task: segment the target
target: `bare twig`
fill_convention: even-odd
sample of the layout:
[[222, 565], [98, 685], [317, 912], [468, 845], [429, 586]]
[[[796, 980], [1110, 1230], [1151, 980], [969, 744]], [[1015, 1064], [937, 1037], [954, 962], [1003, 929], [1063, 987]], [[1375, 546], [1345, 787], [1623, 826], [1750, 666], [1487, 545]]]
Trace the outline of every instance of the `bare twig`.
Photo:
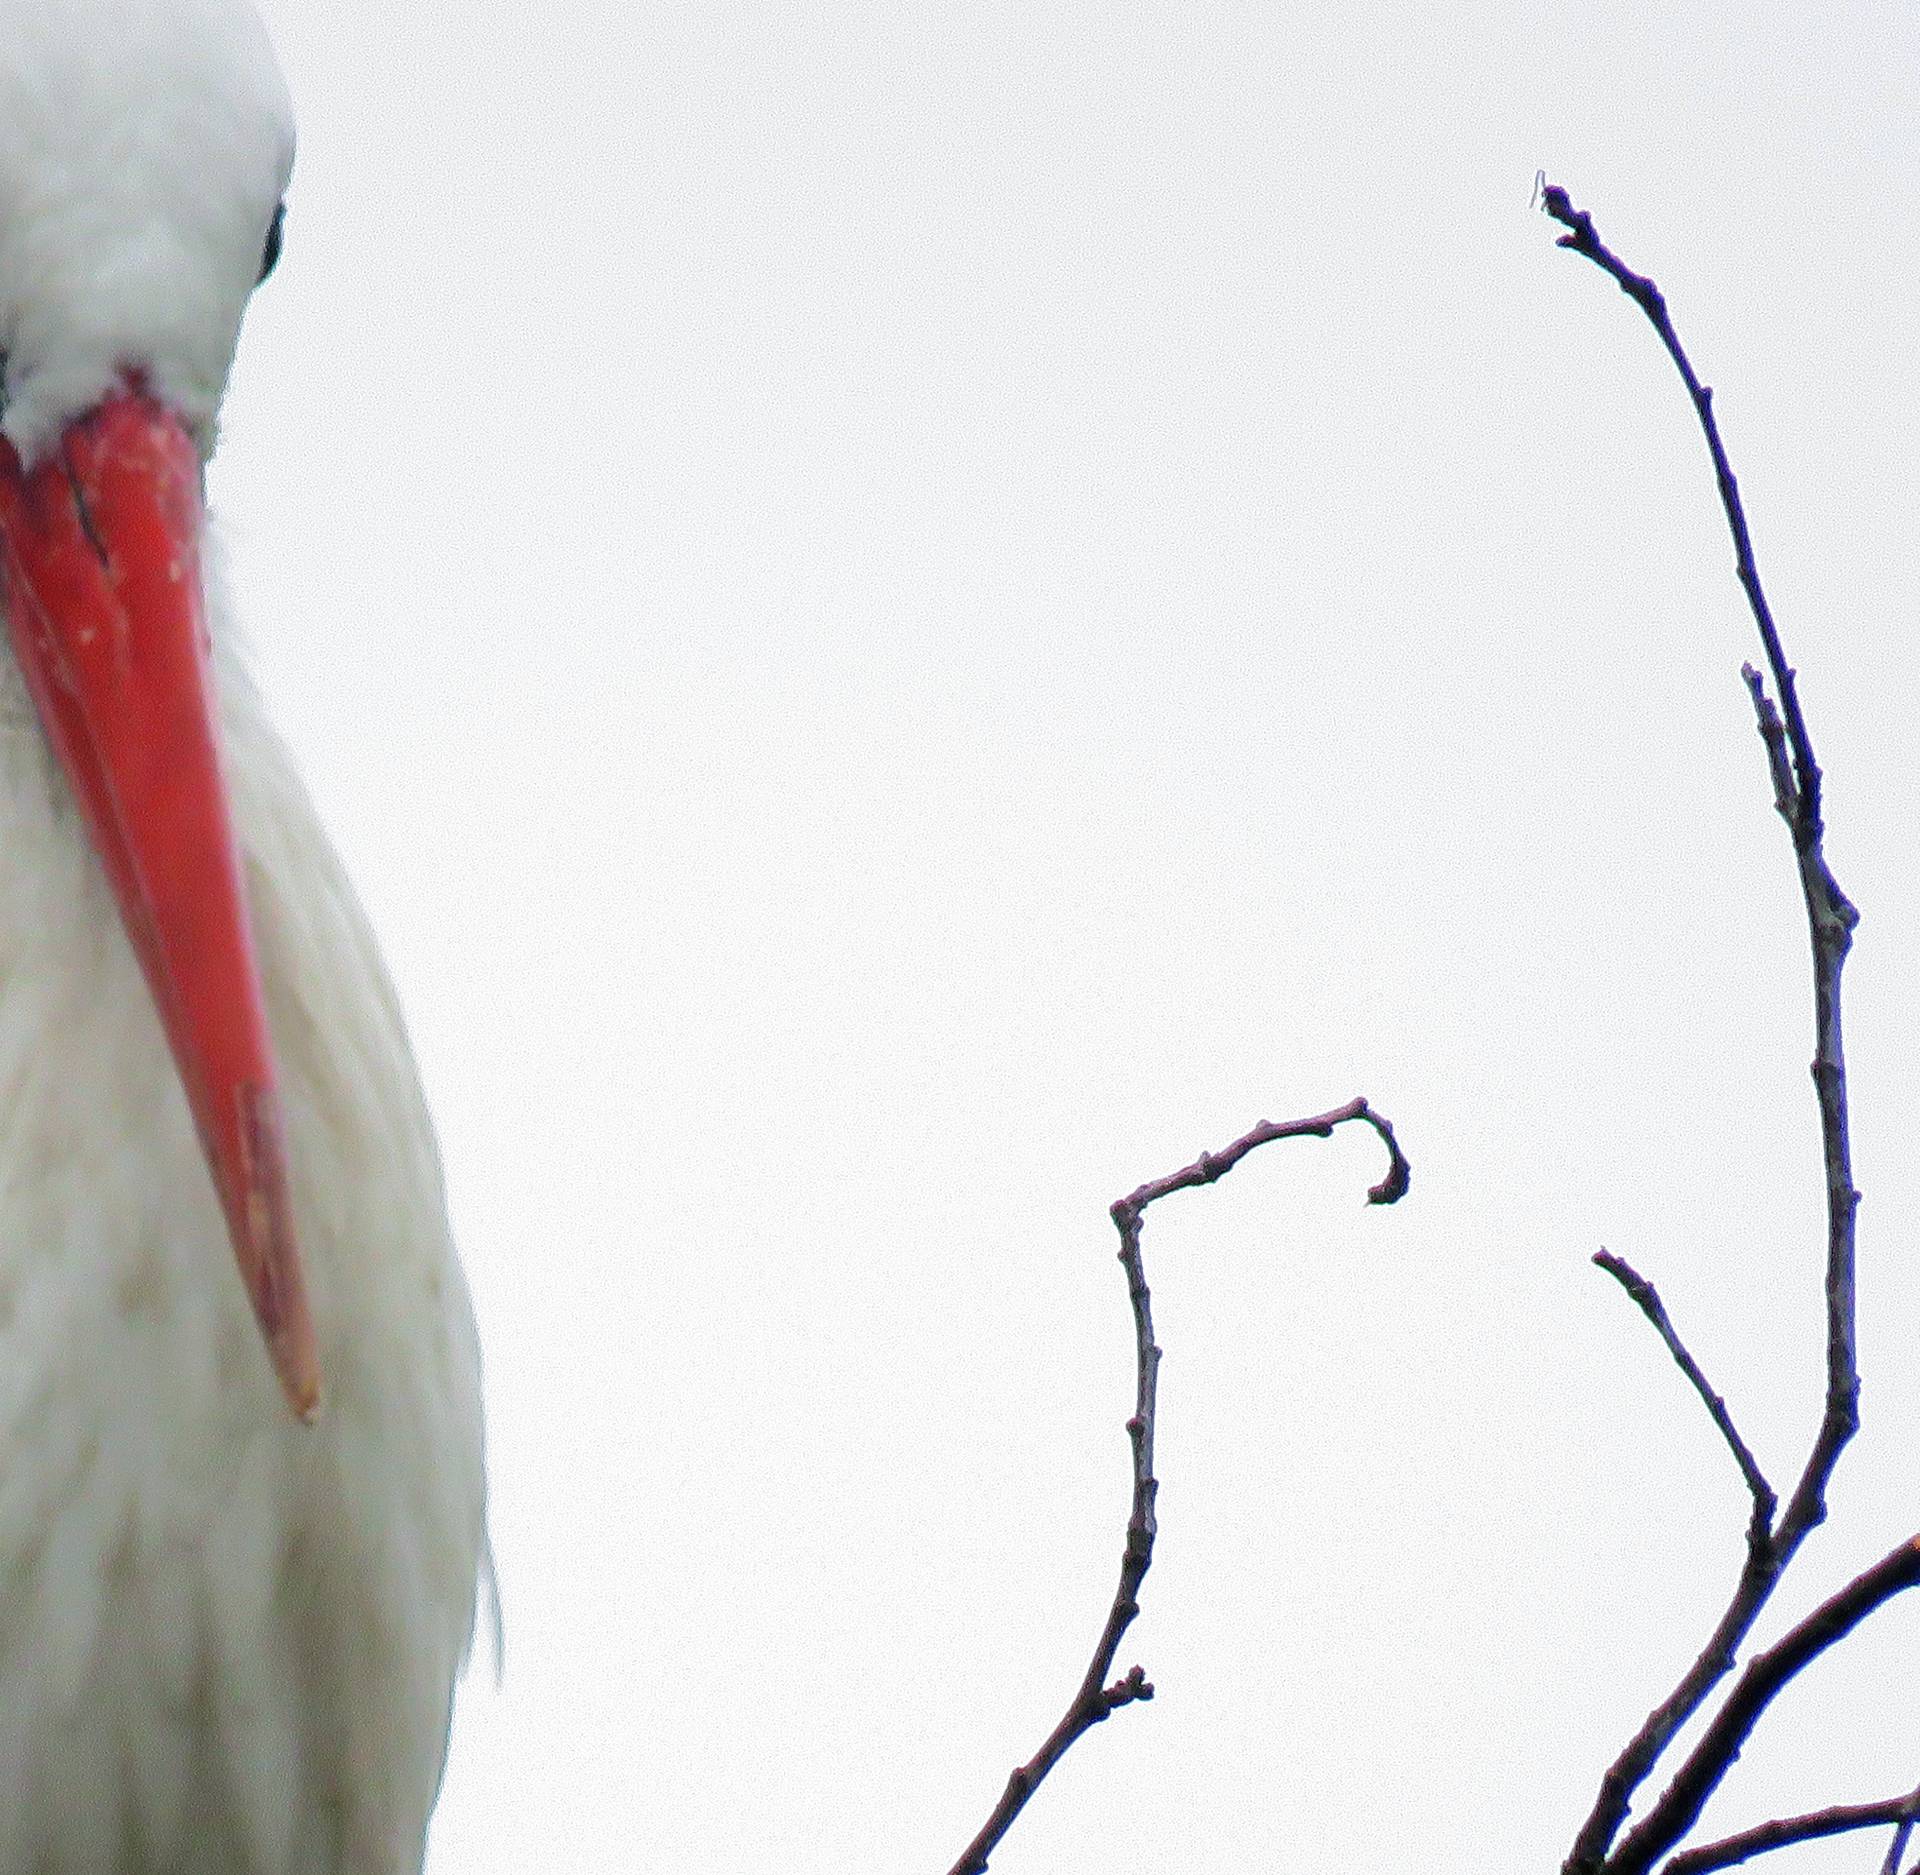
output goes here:
[[[1858, 1196], [1852, 1181], [1841, 1023], [1840, 975], [1858, 916], [1824, 861], [1820, 773], [1786, 656], [1758, 575], [1744, 509], [1713, 411], [1711, 390], [1700, 382], [1674, 330], [1664, 297], [1651, 279], [1630, 269], [1600, 241], [1590, 215], [1575, 208], [1564, 188], [1549, 183], [1540, 193], [1545, 212], [1569, 231], [1559, 242], [1603, 269], [1645, 313], [1686, 386], [1708, 446], [1736, 553], [1736, 571], [1756, 623], [1779, 702], [1776, 710], [1757, 671], [1746, 670], [1774, 783], [1776, 803], [1790, 830], [1805, 901], [1814, 958], [1816, 1042], [1813, 1070], [1821, 1125], [1828, 1215], [1825, 1280], [1827, 1377], [1823, 1415], [1802, 1472], [1767, 1543], [1752, 1543], [1728, 1607], [1694, 1664], [1611, 1765], [1565, 1865], [1567, 1875], [1587, 1875], [1603, 1867], [1622, 1875], [1645, 1866], [1646, 1822], [1610, 1857], [1635, 1793], [1681, 1728], [1735, 1665], [1739, 1648], [1804, 1539], [1826, 1516], [1826, 1487], [1859, 1422], [1855, 1319], [1855, 1230]], [[1654, 1814], [1698, 1813], [1679, 1792], [1683, 1779], [1702, 1803], [1732, 1761], [1701, 1756], [1712, 1744], [1738, 1750], [1722, 1727], [1723, 1709]], [[1744, 1677], [1727, 1704], [1730, 1710], [1748, 1682]]]
[[1730, 1867], [1766, 1852], [1852, 1831], [1903, 1823], [1912, 1805], [1912, 1797], [1900, 1797], [1869, 1803], [1833, 1806], [1813, 1813], [1770, 1821], [1720, 1840], [1677, 1854], [1664, 1864], [1660, 1875], [1709, 1875], [1710, 1871]]
[[1544, 212], [1571, 231], [1557, 243], [1583, 256], [1605, 271], [1644, 311], [1685, 383], [1708, 444], [1723, 505], [1736, 548], [1736, 571], [1758, 624], [1766, 656], [1781, 696], [1794, 752], [1798, 792], [1805, 805], [1813, 839], [1820, 833], [1820, 775], [1798, 703], [1794, 672], [1788, 663], [1759, 579], [1737, 483], [1714, 419], [1711, 388], [1701, 385], [1672, 324], [1663, 294], [1651, 278], [1633, 272], [1599, 240], [1590, 214], [1575, 209], [1565, 188], [1548, 183], [1540, 194]]
[[949, 1875], [985, 1875], [989, 1857], [1034, 1791], [1077, 1739], [1121, 1706], [1153, 1697], [1153, 1688], [1137, 1664], [1118, 1680], [1107, 1682], [1121, 1641], [1139, 1611], [1138, 1595], [1151, 1562], [1156, 1533], [1153, 1458], [1160, 1348], [1155, 1344], [1140, 1243], [1144, 1213], [1150, 1205], [1177, 1190], [1214, 1183], [1256, 1147], [1280, 1139], [1330, 1136], [1338, 1125], [1356, 1121], [1371, 1125], [1389, 1150], [1389, 1171], [1368, 1193], [1369, 1203], [1391, 1204], [1406, 1194], [1411, 1170], [1388, 1121], [1359, 1097], [1338, 1108], [1303, 1119], [1279, 1123], [1263, 1122], [1218, 1154], [1204, 1153], [1193, 1164], [1141, 1187], [1109, 1208], [1122, 1242], [1119, 1254], [1127, 1279], [1136, 1339], [1136, 1404], [1126, 1428], [1132, 1452], [1133, 1488], [1120, 1579], [1093, 1657], [1068, 1709], [1034, 1757], [1014, 1771], [996, 1807]]
[[1751, 1494], [1754, 1505], [1748, 1533], [1749, 1551], [1764, 1553], [1770, 1541], [1772, 1520], [1778, 1499], [1736, 1428], [1723, 1398], [1712, 1389], [1699, 1366], [1675, 1330], [1655, 1287], [1621, 1258], [1603, 1249], [1594, 1256], [1593, 1262], [1617, 1280], [1659, 1333], [1670, 1354], [1698, 1393], [1730, 1449]]
[[1309, 1118], [1276, 1123], [1264, 1121], [1219, 1153], [1205, 1154], [1179, 1171], [1145, 1185], [1110, 1208], [1125, 1244], [1130, 1219], [1137, 1237], [1139, 1218], [1151, 1204], [1174, 1192], [1216, 1182], [1257, 1147], [1280, 1140], [1303, 1137], [1328, 1138], [1340, 1124], [1359, 1121], [1372, 1127], [1388, 1149], [1390, 1163], [1387, 1176], [1368, 1190], [1367, 1203], [1381, 1205], [1396, 1203], [1409, 1190], [1411, 1168], [1398, 1144], [1391, 1124], [1360, 1096], [1340, 1107]]

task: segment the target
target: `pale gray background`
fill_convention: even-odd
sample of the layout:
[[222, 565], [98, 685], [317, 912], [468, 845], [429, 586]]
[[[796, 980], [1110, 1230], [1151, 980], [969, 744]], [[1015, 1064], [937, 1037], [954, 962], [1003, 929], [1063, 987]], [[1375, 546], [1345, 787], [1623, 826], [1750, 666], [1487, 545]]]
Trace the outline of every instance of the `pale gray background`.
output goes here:
[[[433, 1870], [943, 1871], [1066, 1700], [1111, 1591], [1125, 1502], [1130, 1339], [1106, 1203], [1253, 1123], [1367, 1093], [1398, 1121], [1418, 1170], [1407, 1206], [1363, 1213], [1372, 1142], [1275, 1148], [1216, 1192], [1166, 1207], [1148, 1237], [1164, 1344], [1162, 1549], [1132, 1641], [1161, 1695], [1085, 1742], [994, 1864], [1020, 1872], [1556, 1868], [1606, 1759], [1691, 1655], [1736, 1571], [1746, 1504], [1733, 1470], [1645, 1324], [1585, 1259], [1604, 1242], [1652, 1272], [1777, 1477], [1796, 1468], [1819, 1403], [1818, 1189], [1804, 944], [1789, 858], [1736, 668], [1754, 649], [1692, 417], [1640, 317], [1527, 210], [1542, 165], [1667, 289], [1720, 403], [1831, 782], [1832, 859], [1866, 913], [1852, 977], [1867, 1425], [1782, 1618], [1920, 1525], [1914, 502], [1918, 28], [1910, 6], [1484, 6], [581, 4], [506, 9], [268, 0], [304, 127], [284, 268], [251, 315], [213, 484], [264, 681], [388, 944], [435, 1104], [488, 1357], [493, 1523], [509, 1636], [503, 1685], [482, 1658], [461, 1699]], [[1713, 1824], [1907, 1788], [1920, 1776], [1920, 1604], [1895, 1607], [1785, 1700], [1712, 1811]], [[1880, 1846], [1855, 1840], [1798, 1868], [1871, 1869]]]

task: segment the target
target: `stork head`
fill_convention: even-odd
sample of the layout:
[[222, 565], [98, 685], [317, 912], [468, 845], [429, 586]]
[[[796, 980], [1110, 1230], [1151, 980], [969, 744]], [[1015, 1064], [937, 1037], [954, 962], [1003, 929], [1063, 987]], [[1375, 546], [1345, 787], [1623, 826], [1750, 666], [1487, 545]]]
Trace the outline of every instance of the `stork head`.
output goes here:
[[274, 257], [293, 144], [287, 92], [263, 28], [246, 0], [0, 0], [0, 593], [15, 654], [157, 1007], [205, 1152], [239, 1269], [286, 1396], [304, 1418], [318, 1403], [318, 1365], [292, 1226], [271, 1048], [220, 761], [200, 572], [201, 478], [245, 303]]
[[293, 157], [292, 107], [266, 32], [247, 0], [0, 0], [0, 353], [6, 356], [2, 431], [25, 461], [37, 461], [67, 424], [135, 372], [208, 452], [245, 304], [260, 275]]

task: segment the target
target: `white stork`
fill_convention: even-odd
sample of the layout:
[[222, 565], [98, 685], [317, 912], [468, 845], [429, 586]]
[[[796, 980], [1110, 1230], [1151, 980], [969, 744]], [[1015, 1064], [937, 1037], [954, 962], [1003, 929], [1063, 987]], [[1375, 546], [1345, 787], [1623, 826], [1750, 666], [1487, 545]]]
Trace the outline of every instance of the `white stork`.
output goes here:
[[[12, 655], [0, 650], [0, 1875], [395, 1875], [419, 1869], [485, 1549], [478, 1354], [466, 1289], [449, 1238], [436, 1149], [394, 997], [359, 908], [237, 657], [202, 545], [201, 479], [244, 307], [276, 253], [294, 139], [284, 81], [248, 0], [0, 0], [0, 589]], [[323, 518], [334, 464], [312, 463], [312, 510]]]

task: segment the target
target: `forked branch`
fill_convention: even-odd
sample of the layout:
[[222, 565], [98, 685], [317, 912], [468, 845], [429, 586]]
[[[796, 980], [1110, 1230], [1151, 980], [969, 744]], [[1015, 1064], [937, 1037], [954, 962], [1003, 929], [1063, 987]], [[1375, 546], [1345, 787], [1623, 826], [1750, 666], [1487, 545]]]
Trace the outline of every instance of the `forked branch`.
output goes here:
[[[1827, 1208], [1825, 1276], [1826, 1384], [1823, 1415], [1796, 1485], [1775, 1528], [1765, 1529], [1763, 1481], [1720, 1407], [1715, 1416], [1734, 1448], [1756, 1502], [1747, 1555], [1732, 1597], [1700, 1656], [1610, 1767], [1565, 1865], [1566, 1875], [1637, 1875], [1680, 1839], [1737, 1754], [1741, 1740], [1775, 1691], [1831, 1639], [1798, 1657], [1788, 1645], [1834, 1609], [1832, 1602], [1770, 1652], [1756, 1657], [1647, 1819], [1615, 1847], [1636, 1792], [1679, 1732], [1736, 1664], [1739, 1650], [1806, 1535], [1826, 1517], [1826, 1487], [1859, 1422], [1855, 1318], [1855, 1225], [1858, 1197], [1852, 1179], [1841, 1019], [1841, 973], [1858, 917], [1824, 860], [1821, 777], [1789, 664], [1760, 580], [1738, 485], [1719, 432], [1709, 388], [1701, 383], [1675, 331], [1664, 296], [1653, 280], [1630, 269], [1599, 239], [1591, 215], [1574, 207], [1565, 189], [1547, 184], [1542, 197], [1546, 212], [1568, 231], [1558, 242], [1604, 270], [1644, 312], [1683, 380], [1706, 441], [1736, 554], [1736, 573], [1758, 629], [1774, 696], [1759, 670], [1745, 669], [1780, 813], [1791, 835], [1807, 915], [1814, 969], [1816, 1046], [1812, 1069], [1821, 1127]], [[1910, 1567], [1905, 1546], [1860, 1581]], [[1689, 1376], [1713, 1409], [1717, 1399], [1694, 1368]]]

